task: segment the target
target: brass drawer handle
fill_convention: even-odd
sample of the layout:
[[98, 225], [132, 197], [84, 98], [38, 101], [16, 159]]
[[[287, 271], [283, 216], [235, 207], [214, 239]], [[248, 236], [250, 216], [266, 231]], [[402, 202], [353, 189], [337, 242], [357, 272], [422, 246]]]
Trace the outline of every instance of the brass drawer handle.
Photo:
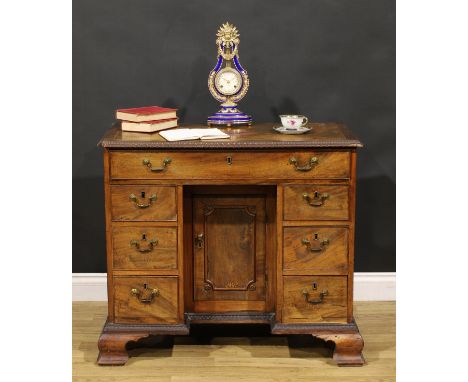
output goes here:
[[319, 162], [317, 157], [311, 157], [307, 163], [305, 164], [307, 165], [301, 166], [299, 165], [297, 159], [294, 157], [290, 157], [289, 159], [289, 163], [294, 165], [296, 171], [300, 171], [305, 172], [312, 170], [314, 166], [316, 166]]
[[[146, 234], [144, 233], [140, 242], [138, 240], [132, 239], [130, 242], [130, 246], [135, 247], [135, 249], [141, 253], [145, 253], [150, 252], [153, 250], [154, 246], [158, 246], [158, 240], [156, 239], [152, 239], [148, 241], [146, 237]], [[148, 242], [148, 246], [144, 248], [140, 247], [140, 243], [145, 243]]]
[[160, 292], [157, 288], [153, 289], [149, 288], [147, 284], [144, 284], [144, 291], [149, 291], [149, 295], [147, 292], [147, 297], [143, 297], [144, 292], [143, 292], [136, 288], [131, 289], [131, 293], [138, 298], [141, 303], [145, 303], [148, 304], [152, 302], [154, 297], [158, 296]]
[[134, 203], [136, 207], [142, 209], [147, 208], [151, 206], [152, 202], [156, 201], [157, 197], [156, 194], [152, 194], [149, 198], [149, 203], [145, 204], [139, 203], [138, 199], [135, 194], [130, 194], [129, 199]]
[[310, 194], [306, 193], [303, 194], [303, 199], [305, 199], [310, 206], [315, 207], [319, 207], [323, 205], [325, 200], [325, 199], [329, 198], [329, 194], [327, 193], [321, 193], [317, 191], [315, 191], [312, 197]]
[[302, 244], [306, 246], [310, 252], [319, 252], [326, 248], [324, 247], [329, 244], [329, 239], [325, 238], [321, 240], [318, 238], [318, 234], [314, 234], [314, 238], [311, 240], [304, 238], [302, 240]]
[[[307, 303], [312, 304], [319, 304], [324, 302], [324, 297], [328, 295], [328, 290], [325, 289], [321, 292], [320, 293], [319, 298], [315, 299], [310, 299], [309, 296], [310, 295], [308, 290], [303, 288], [302, 293], [304, 296]], [[317, 288], [317, 284], [315, 283], [313, 283], [313, 288], [311, 289], [316, 290]]]
[[172, 159], [170, 158], [164, 158], [162, 162], [162, 166], [160, 167], [153, 167], [149, 159], [143, 159], [143, 165], [147, 166], [152, 172], [161, 172], [165, 170], [168, 165], [172, 162]]

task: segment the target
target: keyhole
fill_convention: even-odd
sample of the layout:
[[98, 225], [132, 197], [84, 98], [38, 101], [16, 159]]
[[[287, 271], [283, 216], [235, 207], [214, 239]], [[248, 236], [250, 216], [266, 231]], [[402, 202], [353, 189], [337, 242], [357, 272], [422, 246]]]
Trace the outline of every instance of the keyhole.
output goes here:
[[318, 239], [318, 235], [316, 232], [314, 235], [314, 239]]
[[314, 198], [318, 198], [318, 193], [316, 190], [314, 193]]
[[145, 198], [145, 193], [143, 190], [141, 193], [141, 197], [144, 198]]
[[226, 160], [228, 165], [232, 165], [232, 163], [233, 161], [231, 156], [227, 156], [229, 157], [226, 157]]
[[147, 289], [147, 283], [144, 283], [144, 289]]
[[317, 290], [317, 283], [315, 282], [313, 282], [312, 285], [313, 290]]
[[146, 235], [144, 232], [142, 235], [142, 240], [146, 240]]

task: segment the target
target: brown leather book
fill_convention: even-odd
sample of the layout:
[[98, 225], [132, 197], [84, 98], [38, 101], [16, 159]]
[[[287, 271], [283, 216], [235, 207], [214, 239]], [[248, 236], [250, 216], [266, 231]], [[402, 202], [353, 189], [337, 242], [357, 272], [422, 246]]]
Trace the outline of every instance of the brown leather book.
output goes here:
[[153, 121], [139, 122], [121, 121], [121, 127], [122, 131], [141, 132], [154, 132], [176, 127], [177, 125], [178, 118], [173, 118], [169, 119], [159, 120]]

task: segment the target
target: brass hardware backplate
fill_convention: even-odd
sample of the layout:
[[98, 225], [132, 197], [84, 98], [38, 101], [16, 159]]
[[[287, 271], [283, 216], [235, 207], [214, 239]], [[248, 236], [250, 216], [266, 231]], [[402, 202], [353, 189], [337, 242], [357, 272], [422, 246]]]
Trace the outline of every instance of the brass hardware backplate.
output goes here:
[[[150, 207], [151, 204], [157, 199], [157, 195], [156, 194], [152, 194], [148, 199], [149, 202], [146, 204], [140, 203], [138, 199], [135, 194], [133, 194], [133, 193], [129, 195], [129, 200], [133, 202], [136, 207], [142, 209]], [[143, 191], [141, 194], [143, 199], [145, 199], [145, 194]]]
[[[144, 284], [144, 286], [143, 293], [140, 289], [136, 288], [132, 288], [131, 290], [131, 294], [137, 297], [141, 303], [150, 303], [153, 301], [154, 297], [157, 297], [160, 293], [159, 289], [155, 288], [151, 288], [146, 284]], [[146, 293], [146, 297], [142, 296]]]
[[[142, 239], [139, 241], [135, 239], [130, 240], [130, 245], [131, 247], [135, 247], [135, 249], [141, 253], [145, 253], [150, 252], [154, 249], [154, 247], [158, 245], [158, 241], [157, 239], [153, 239], [147, 240], [147, 236], [144, 232], [142, 235]], [[143, 248], [141, 247], [141, 243], [146, 243], [147, 241], [148, 245], [148, 246]]]
[[317, 191], [314, 191], [312, 197], [310, 194], [306, 193], [303, 194], [303, 198], [310, 206], [315, 207], [319, 207], [323, 205], [325, 201], [325, 200], [329, 198], [329, 194], [327, 193], [321, 193]]
[[318, 234], [314, 234], [312, 239], [310, 240], [306, 238], [301, 239], [301, 243], [307, 247], [309, 251], [314, 252], [319, 252], [325, 249], [325, 246], [329, 245], [330, 242], [328, 238], [320, 239], [318, 238]]
[[[322, 292], [320, 292], [319, 298], [314, 299], [310, 299], [309, 296], [309, 292], [306, 288], [302, 290], [302, 294], [303, 294], [307, 303], [315, 305], [315, 304], [319, 304], [324, 302], [324, 297], [328, 295], [328, 290], [326, 289], [322, 290]], [[318, 289], [318, 285], [316, 282], [312, 282], [312, 290], [315, 291]]]

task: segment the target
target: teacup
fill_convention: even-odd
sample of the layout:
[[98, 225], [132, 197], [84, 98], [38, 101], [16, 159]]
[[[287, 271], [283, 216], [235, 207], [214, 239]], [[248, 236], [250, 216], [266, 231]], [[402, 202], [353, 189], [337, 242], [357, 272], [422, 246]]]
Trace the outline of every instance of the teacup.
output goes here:
[[302, 115], [280, 115], [281, 120], [282, 124], [285, 128], [292, 129], [298, 129], [305, 126], [308, 122], [308, 118]]

